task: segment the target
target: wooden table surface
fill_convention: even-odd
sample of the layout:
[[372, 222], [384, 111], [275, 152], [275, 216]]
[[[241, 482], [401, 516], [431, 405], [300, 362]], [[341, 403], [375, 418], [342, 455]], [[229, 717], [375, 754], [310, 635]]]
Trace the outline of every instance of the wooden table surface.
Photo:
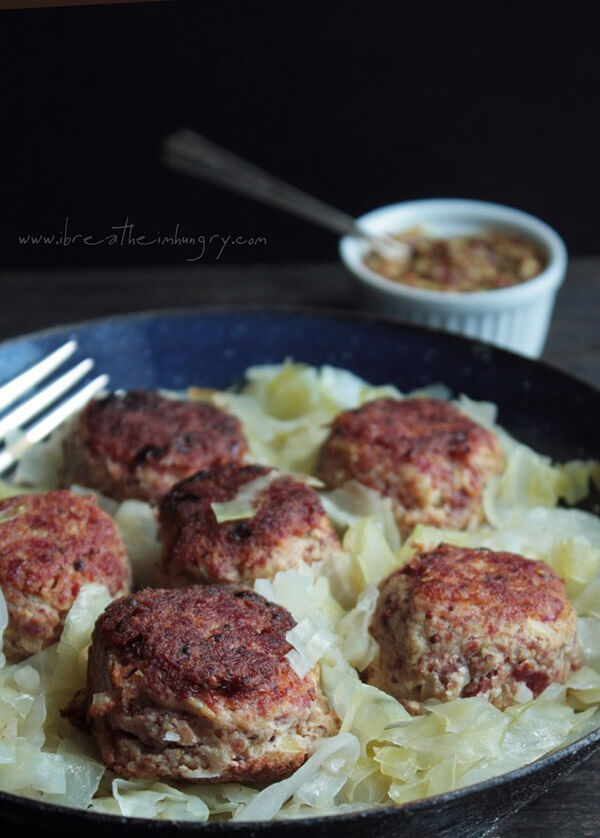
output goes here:
[[[72, 321], [138, 310], [187, 306], [260, 304], [269, 305], [294, 305], [356, 309], [359, 304], [352, 280], [342, 267], [333, 263], [313, 265], [228, 267], [224, 265], [178, 266], [171, 268], [112, 270], [81, 269], [68, 272], [38, 271], [0, 274], [0, 293], [4, 302], [0, 309], [0, 339], [24, 332]], [[558, 296], [554, 317], [543, 358], [600, 387], [600, 257], [573, 261], [566, 281]], [[505, 838], [528, 838], [542, 834], [551, 838], [568, 835], [578, 838], [600, 835], [600, 752], [537, 801], [508, 820], [491, 834]]]

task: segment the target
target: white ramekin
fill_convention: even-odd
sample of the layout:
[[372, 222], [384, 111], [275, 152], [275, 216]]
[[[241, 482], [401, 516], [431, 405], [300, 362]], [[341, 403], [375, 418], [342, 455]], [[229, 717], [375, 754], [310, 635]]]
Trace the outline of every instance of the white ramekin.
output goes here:
[[410, 287], [388, 280], [368, 268], [363, 261], [369, 247], [367, 243], [351, 236], [343, 237], [340, 243], [340, 254], [344, 263], [360, 282], [371, 309], [412, 322], [456, 332], [507, 348], [529, 357], [538, 357], [542, 351], [549, 325], [556, 293], [565, 277], [567, 262], [566, 248], [560, 236], [544, 222], [519, 210], [487, 202], [457, 199], [428, 199], [401, 203], [380, 208], [360, 217], [357, 223], [370, 232], [395, 233], [422, 224], [435, 236], [453, 236], [491, 229], [520, 234], [536, 243], [544, 252], [547, 264], [543, 272], [533, 279], [512, 287], [480, 292], [440, 292]]

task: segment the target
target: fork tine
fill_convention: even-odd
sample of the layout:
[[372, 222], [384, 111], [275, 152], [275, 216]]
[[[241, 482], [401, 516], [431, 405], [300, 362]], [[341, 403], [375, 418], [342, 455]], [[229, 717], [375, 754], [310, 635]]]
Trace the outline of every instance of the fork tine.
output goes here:
[[84, 407], [91, 398], [106, 386], [109, 380], [109, 375], [101, 375], [94, 379], [67, 400], [59, 405], [55, 409], [33, 426], [27, 430], [18, 438], [0, 453], [0, 474], [4, 474], [18, 461], [29, 448], [47, 436], [68, 418]]
[[108, 384], [110, 378], [106, 373], [95, 378], [74, 395], [61, 404], [43, 419], [30, 429], [25, 434], [32, 444], [39, 442], [47, 436], [68, 418], [84, 407], [91, 398]]
[[0, 440], [4, 439], [9, 432], [20, 427], [57, 401], [59, 397], [65, 393], [82, 378], [86, 375], [95, 363], [88, 358], [78, 364], [28, 400], [0, 419]]
[[71, 356], [77, 347], [77, 341], [70, 340], [46, 357], [4, 385], [0, 387], [0, 410], [4, 409], [26, 392], [46, 377]]

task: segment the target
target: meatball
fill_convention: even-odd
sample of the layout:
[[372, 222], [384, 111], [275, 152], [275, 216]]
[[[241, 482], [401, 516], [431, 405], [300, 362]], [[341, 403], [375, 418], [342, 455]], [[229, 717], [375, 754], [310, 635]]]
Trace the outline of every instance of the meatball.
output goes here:
[[132, 391], [124, 395], [112, 395], [91, 401], [79, 417], [73, 432], [65, 441], [66, 486], [74, 482], [93, 487], [118, 500], [134, 498], [153, 502], [169, 490], [175, 483], [196, 472], [222, 462], [243, 460], [248, 450], [240, 423], [236, 417], [207, 402], [189, 402], [165, 398], [154, 392]]
[[9, 662], [16, 662], [41, 650], [59, 639], [66, 616], [83, 584], [91, 581], [106, 585], [112, 595], [129, 592], [131, 573], [125, 548], [117, 528], [110, 516], [100, 509], [92, 498], [78, 496], [64, 490], [41, 494], [18, 496], [0, 501], [0, 585], [8, 606], [9, 622], [3, 637], [4, 652]]
[[419, 523], [459, 529], [477, 525], [483, 518], [482, 495], [486, 482], [503, 468], [503, 454], [495, 435], [477, 424], [449, 403], [425, 398], [401, 400], [383, 399], [370, 402], [358, 409], [342, 413], [335, 419], [330, 433], [319, 454], [317, 473], [329, 488], [335, 488], [353, 479], [392, 499], [396, 521], [405, 536]]
[[114, 772], [129, 778], [158, 777], [174, 781], [209, 783], [225, 781], [253, 782], [278, 779], [291, 773], [307, 759], [319, 739], [337, 732], [339, 721], [320, 690], [318, 667], [300, 679], [284, 656], [292, 649], [285, 636], [295, 623], [288, 611], [245, 588], [215, 585], [166, 590], [146, 589], [112, 603], [96, 623], [89, 654], [87, 700], [89, 722], [104, 761]]
[[370, 631], [379, 646], [378, 654], [365, 673], [368, 681], [399, 699], [412, 712], [420, 712], [423, 701], [432, 698], [443, 701], [482, 694], [501, 710], [515, 703], [524, 683], [536, 697], [552, 682], [565, 682], [571, 670], [580, 666], [580, 651], [576, 635], [576, 613], [566, 596], [563, 583], [545, 562], [529, 560], [519, 555], [482, 549], [469, 549], [442, 544], [433, 551], [422, 553], [383, 580]]
[[252, 503], [255, 513], [251, 518], [218, 523], [210, 504], [232, 500], [244, 486], [273, 472], [270, 468], [255, 465], [247, 466], [225, 464], [201, 473], [178, 484], [162, 500], [159, 514], [163, 553], [157, 576], [157, 585], [176, 587], [197, 582], [251, 583], [256, 578], [271, 578], [279, 571], [320, 560], [334, 559], [343, 549], [315, 491], [306, 484], [286, 475], [277, 476], [260, 490]]

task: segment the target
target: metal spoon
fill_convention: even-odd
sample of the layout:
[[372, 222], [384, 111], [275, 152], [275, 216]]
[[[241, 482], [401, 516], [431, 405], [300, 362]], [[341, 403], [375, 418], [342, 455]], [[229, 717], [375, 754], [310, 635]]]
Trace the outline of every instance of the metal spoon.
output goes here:
[[164, 143], [164, 162], [172, 168], [214, 183], [284, 209], [339, 234], [355, 236], [367, 240], [372, 248], [385, 259], [402, 262], [407, 260], [412, 252], [410, 246], [386, 234], [375, 234], [360, 227], [352, 217], [307, 194], [213, 143], [190, 129], [183, 129], [167, 137]]

